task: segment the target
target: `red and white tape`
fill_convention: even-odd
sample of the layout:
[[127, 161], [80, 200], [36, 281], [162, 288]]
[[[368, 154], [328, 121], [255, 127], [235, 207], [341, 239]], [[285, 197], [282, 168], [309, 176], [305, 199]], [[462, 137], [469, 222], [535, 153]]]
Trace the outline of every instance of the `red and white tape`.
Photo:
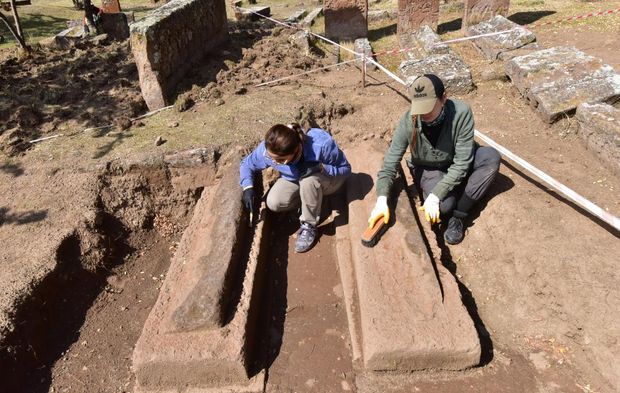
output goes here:
[[538, 27], [551, 25], [565, 22], [570, 21], [585, 19], [591, 17], [604, 16], [616, 13], [620, 13], [620, 8], [614, 9], [596, 12], [592, 12], [585, 14], [573, 16], [566, 18], [553, 21], [531, 24], [525, 26], [532, 27]]

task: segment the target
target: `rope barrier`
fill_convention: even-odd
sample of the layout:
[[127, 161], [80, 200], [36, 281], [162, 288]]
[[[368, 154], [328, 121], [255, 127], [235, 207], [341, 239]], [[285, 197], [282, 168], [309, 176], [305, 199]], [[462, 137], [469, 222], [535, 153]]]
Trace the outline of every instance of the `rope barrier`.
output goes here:
[[282, 81], [298, 77], [316, 72], [335, 67], [348, 64], [352, 62], [359, 60], [357, 59], [353, 59], [342, 62], [326, 66], [316, 69], [311, 70], [306, 72], [285, 77], [262, 83], [255, 85], [255, 87], [260, 87], [276, 83]]

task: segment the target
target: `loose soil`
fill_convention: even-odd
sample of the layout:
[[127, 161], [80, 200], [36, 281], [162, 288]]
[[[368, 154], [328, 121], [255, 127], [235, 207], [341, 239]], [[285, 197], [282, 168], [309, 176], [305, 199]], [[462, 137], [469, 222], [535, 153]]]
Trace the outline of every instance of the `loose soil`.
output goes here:
[[[271, 333], [272, 343], [267, 391], [456, 392], [468, 391], [613, 392], [620, 388], [620, 324], [617, 314], [620, 304], [616, 262], [620, 253], [618, 233], [508, 162], [503, 162], [498, 179], [471, 219], [464, 242], [457, 246], [445, 246], [440, 232], [425, 227], [435, 260], [447, 266], [459, 281], [463, 299], [482, 336], [484, 358], [480, 367], [460, 373], [415, 373], [407, 376], [363, 374], [352, 370], [344, 309], [338, 285], [333, 239], [327, 226], [317, 247], [310, 254], [292, 255], [294, 222], [283, 221], [274, 247], [281, 256], [273, 268], [276, 319]], [[287, 40], [288, 32], [262, 27], [233, 26], [230, 34], [242, 40], [189, 76], [180, 92], [198, 103], [186, 112], [167, 111], [111, 135], [82, 133], [41, 144], [26, 151], [3, 142], [5, 158], [2, 167], [0, 240], [14, 260], [21, 261], [20, 251], [29, 247], [28, 235], [52, 231], [60, 223], [75, 219], [72, 188], [86, 183], [77, 180], [53, 189], [53, 202], [37, 185], [71, 170], [79, 174], [122, 158], [145, 156], [159, 157], [166, 152], [204, 146], [221, 148], [223, 162], [228, 151], [251, 148], [271, 123], [296, 120], [330, 129], [341, 146], [346, 147], [368, 138], [383, 139], [387, 148], [393, 128], [408, 105], [404, 90], [379, 72], [370, 72], [367, 89], [361, 87], [359, 71], [352, 67], [319, 73], [267, 88], [253, 87], [258, 82], [297, 73], [326, 63], [318, 54], [306, 59], [295, 54]], [[58, 357], [34, 372], [33, 391], [131, 391], [134, 383], [129, 368], [131, 352], [167, 267], [175, 238], [164, 239], [147, 230], [137, 236], [127, 260], [111, 269], [110, 278], [93, 297], [67, 337], [57, 340]], [[570, 117], [550, 126], [541, 121], [509, 82], [476, 80], [477, 90], [463, 97], [474, 109], [476, 128], [614, 215], [620, 215], [620, 179], [576, 136], [577, 122]], [[49, 69], [35, 62], [19, 78], [2, 80], [2, 104], [7, 94], [23, 94], [51, 111], [20, 112], [4, 130], [17, 127], [30, 137], [114, 121], [115, 116], [134, 116], [131, 107], [137, 98], [136, 75], [130, 71], [129, 86], [118, 86], [118, 77], [110, 69], [130, 69], [129, 62], [113, 68], [105, 56], [91, 63], [92, 47], [82, 61], [100, 72], [92, 76], [113, 101], [96, 101], [103, 113], [91, 112], [73, 91], [63, 103], [72, 108], [63, 119], [25, 79], [29, 72], [41, 83], [49, 78], [76, 78], [92, 71], [77, 67], [72, 74], [64, 71], [68, 64]], [[540, 32], [539, 41], [546, 46], [574, 42], [577, 47], [620, 69], [620, 60], [610, 34], [565, 25]], [[492, 66], [468, 42], [454, 47], [474, 69], [476, 79], [482, 66]], [[104, 51], [120, 61], [127, 48], [116, 43]], [[54, 203], [53, 217], [27, 215]], [[168, 141], [157, 148], [152, 141], [160, 134]], [[0, 66], [15, 72], [17, 65], [9, 62]], [[0, 78], [14, 78], [2, 71]], [[89, 113], [88, 119], [76, 113]]]

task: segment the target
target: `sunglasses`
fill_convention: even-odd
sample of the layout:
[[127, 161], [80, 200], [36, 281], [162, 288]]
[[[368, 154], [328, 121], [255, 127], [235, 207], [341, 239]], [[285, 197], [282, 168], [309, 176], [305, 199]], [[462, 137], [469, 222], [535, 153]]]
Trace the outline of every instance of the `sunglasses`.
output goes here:
[[285, 156], [280, 156], [272, 154], [268, 152], [267, 153], [269, 156], [276, 164], [281, 165], [286, 165], [296, 160], [299, 156], [301, 152], [301, 146], [298, 146], [295, 152]]

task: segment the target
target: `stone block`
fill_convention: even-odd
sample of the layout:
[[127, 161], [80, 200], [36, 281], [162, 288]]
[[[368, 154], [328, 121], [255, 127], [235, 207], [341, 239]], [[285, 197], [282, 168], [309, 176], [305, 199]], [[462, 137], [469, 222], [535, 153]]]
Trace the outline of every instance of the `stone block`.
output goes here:
[[176, 0], [152, 11], [144, 18], [131, 25], [131, 46], [138, 70], [142, 95], [150, 110], [162, 108], [169, 103], [169, 98], [179, 81], [191, 66], [226, 40], [228, 36], [225, 4], [224, 0]]
[[121, 41], [127, 39], [130, 35], [129, 25], [126, 13], [105, 13], [101, 15], [101, 28], [105, 34], [107, 34], [110, 39]]
[[564, 114], [572, 114], [580, 103], [613, 102], [620, 98], [620, 77], [611, 66], [604, 64], [602, 60], [588, 55], [574, 48], [568, 47], [554, 47], [514, 58], [505, 64], [506, 73], [520, 92], [538, 112], [542, 119], [550, 123], [556, 120]]
[[324, 6], [325, 24], [325, 33], [328, 38], [339, 40], [352, 40], [367, 37], [368, 32], [367, 19], [368, 5], [366, 0], [325, 0]]
[[488, 21], [482, 22], [467, 29], [467, 35], [472, 36], [509, 30], [511, 31], [503, 34], [485, 37], [481, 37], [473, 40], [474, 44], [482, 51], [486, 58], [493, 60], [497, 59], [500, 54], [520, 48], [535, 41], [536, 37], [531, 31], [511, 21], [500, 15], [497, 15]]
[[505, 52], [498, 53], [498, 59], [502, 61], [508, 61], [516, 57], [525, 55], [543, 49], [537, 42], [534, 42], [517, 49]]
[[433, 30], [437, 29], [439, 10], [439, 0], [398, 0], [398, 20], [397, 31], [400, 41], [400, 37], [417, 33], [422, 25], [429, 25]]
[[468, 27], [490, 19], [497, 15], [507, 16], [508, 12], [510, 0], [465, 0], [462, 26], [464, 30]]
[[306, 30], [300, 30], [288, 37], [288, 41], [298, 49], [305, 55], [307, 56], [311, 54], [311, 36]]
[[101, 0], [101, 9], [102, 9], [104, 13], [118, 13], [122, 12], [119, 0]]
[[285, 22], [290, 23], [296, 23], [303, 19], [307, 12], [305, 9], [300, 10], [296, 11], [287, 18], [286, 17]]
[[465, 369], [479, 364], [481, 351], [480, 344], [474, 324], [462, 303], [457, 282], [444, 266], [433, 261], [426, 246], [401, 179], [396, 181], [394, 190], [396, 206], [393, 210], [395, 221], [374, 248], [368, 248], [361, 245], [360, 238], [367, 225], [367, 218], [376, 198], [371, 191], [385, 151], [370, 142], [345, 152], [357, 172], [347, 181], [348, 225], [337, 226], [337, 252], [349, 321], [351, 329], [354, 358], [360, 358], [365, 369], [373, 371], [452, 370]]
[[578, 133], [584, 141], [588, 149], [597, 153], [601, 159], [607, 163], [616, 174], [620, 175], [620, 109], [607, 104], [596, 104], [582, 103], [577, 108], [576, 113], [576, 117], [579, 123]]
[[219, 202], [218, 212], [206, 213], [217, 216], [210, 231], [211, 247], [199, 256], [201, 271], [196, 272], [200, 277], [193, 289], [187, 294], [186, 298], [173, 313], [172, 319], [177, 331], [187, 331], [199, 329], [220, 327], [224, 325], [234, 285], [234, 278], [241, 263], [238, 251], [243, 247], [243, 242], [247, 233], [247, 225], [241, 225], [242, 213], [241, 191], [236, 176], [228, 176], [223, 178], [213, 198]]
[[60, 50], [65, 50], [69, 49], [74, 45], [74, 41], [62, 36], [55, 36], [49, 37], [43, 39], [39, 41], [39, 46], [46, 48]]
[[[222, 201], [220, 197], [230, 184], [238, 182], [238, 168], [232, 166], [225, 172], [222, 185], [205, 188], [195, 208], [193, 216], [173, 258], [156, 303], [150, 313], [133, 353], [132, 365], [137, 381], [136, 392], [165, 391], [184, 392], [199, 388], [206, 389], [216, 387], [224, 391], [232, 385], [262, 385], [263, 374], [256, 371], [254, 361], [258, 355], [259, 342], [257, 336], [260, 311], [260, 298], [263, 288], [265, 265], [263, 255], [270, 242], [267, 231], [263, 230], [264, 222], [259, 222], [254, 229], [251, 248], [244, 248], [247, 258], [237, 278], [239, 284], [233, 293], [227, 296], [235, 300], [228, 308], [228, 317], [224, 326], [207, 327], [201, 322], [205, 320], [203, 313], [187, 315], [200, 323], [188, 323], [189, 329], [180, 328], [177, 313], [188, 302], [201, 298], [209, 303], [213, 301], [195, 289], [202, 287], [213, 293], [209, 285], [203, 286], [204, 280], [211, 281], [212, 274], [221, 277], [221, 273], [210, 268], [219, 263], [226, 265], [229, 258], [225, 254], [220, 258], [217, 249], [229, 254], [232, 239], [222, 232], [238, 232], [234, 225], [247, 226], [247, 221], [237, 224], [237, 217], [241, 212], [222, 211], [230, 199], [239, 197], [239, 189]], [[216, 288], [222, 285], [216, 281], [211, 284]], [[222, 259], [218, 263], [211, 259]]]
[[321, 15], [323, 12], [323, 8], [321, 7], [317, 7], [306, 16], [301, 23], [302, 26], [307, 27], [312, 26], [312, 25], [317, 17]]
[[[374, 58], [372, 48], [368, 39], [366, 38], [361, 38], [354, 41], [354, 51], [358, 53], [364, 53], [367, 58]], [[362, 67], [363, 65], [362, 56], [358, 55], [354, 55], [358, 60], [355, 62], [358, 67]], [[374, 64], [367, 62], [366, 67], [367, 70], [374, 70], [377, 68]]]
[[408, 60], [401, 63], [399, 71], [405, 81], [409, 85], [417, 76], [429, 73], [435, 74], [440, 77], [444, 83], [448, 94], [465, 93], [471, 91], [474, 87], [471, 72], [468, 66], [455, 54], [449, 53], [450, 54], [434, 55], [426, 57], [419, 60]]
[[270, 11], [270, 7], [266, 6], [260, 7], [252, 7], [247, 10], [235, 9], [235, 18], [239, 21], [248, 21], [246, 22], [255, 21], [262, 19], [257, 14], [265, 16], [269, 16], [271, 15]]
[[57, 34], [56, 37], [66, 38], [67, 39], [75, 41], [80, 39], [84, 37], [84, 30], [82, 26], [81, 25], [77, 25], [66, 29]]
[[434, 55], [447, 54], [451, 51], [448, 45], [443, 43], [441, 39], [437, 33], [427, 25], [423, 25], [419, 30], [415, 36], [417, 42], [426, 55]]

